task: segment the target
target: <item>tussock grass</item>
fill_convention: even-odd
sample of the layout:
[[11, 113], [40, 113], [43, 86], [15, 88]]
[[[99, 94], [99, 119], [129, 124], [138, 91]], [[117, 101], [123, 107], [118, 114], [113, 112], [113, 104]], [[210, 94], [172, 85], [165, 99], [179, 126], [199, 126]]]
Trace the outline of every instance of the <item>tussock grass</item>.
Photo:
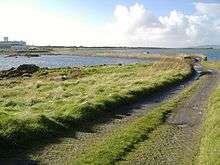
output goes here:
[[1, 90], [0, 93], [0, 134], [1, 142], [5, 144], [9, 143], [13, 144], [27, 142], [26, 139], [38, 139], [39, 137], [52, 136], [67, 128], [67, 124], [71, 123], [71, 125], [78, 124], [82, 121], [94, 119], [107, 111], [116, 111], [121, 106], [133, 103], [144, 96], [149, 95], [168, 86], [176, 84], [190, 76], [192, 72], [190, 64], [184, 60], [179, 58], [173, 59], [164, 59], [157, 63], [153, 64], [140, 63], [123, 66], [102, 66], [83, 68], [45, 69], [38, 72], [31, 78], [21, 78], [5, 80], [0, 81]]
[[[135, 148], [135, 145], [148, 139], [149, 135], [153, 131], [159, 126], [164, 123], [168, 113], [174, 110], [183, 103], [188, 97], [197, 87], [198, 83], [197, 83], [185, 90], [175, 98], [167, 102], [162, 103], [160, 106], [154, 109], [149, 113], [144, 116], [139, 118], [132, 122], [128, 124], [100, 143], [96, 144], [87, 150], [83, 153], [78, 155], [70, 162], [67, 164], [78, 164], [76, 165], [83, 164], [114, 164], [119, 161], [123, 159], [124, 156]], [[138, 155], [133, 155], [132, 159], [136, 159]]]

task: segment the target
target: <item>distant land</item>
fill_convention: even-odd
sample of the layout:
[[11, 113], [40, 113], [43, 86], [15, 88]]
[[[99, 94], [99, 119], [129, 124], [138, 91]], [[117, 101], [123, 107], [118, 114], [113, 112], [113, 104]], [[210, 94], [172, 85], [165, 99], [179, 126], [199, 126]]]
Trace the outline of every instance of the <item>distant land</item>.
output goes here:
[[220, 49], [220, 45], [202, 45], [200, 46], [196, 46], [191, 48], [201, 49], [199, 48], [204, 49]]
[[121, 46], [94, 46], [96, 47], [90, 46], [92, 47], [88, 46], [37, 46], [31, 45], [32, 47], [45, 48], [77, 48], [94, 49], [220, 49], [220, 45], [203, 45], [199, 46], [185, 47], [176, 48], [168, 47], [137, 47]]

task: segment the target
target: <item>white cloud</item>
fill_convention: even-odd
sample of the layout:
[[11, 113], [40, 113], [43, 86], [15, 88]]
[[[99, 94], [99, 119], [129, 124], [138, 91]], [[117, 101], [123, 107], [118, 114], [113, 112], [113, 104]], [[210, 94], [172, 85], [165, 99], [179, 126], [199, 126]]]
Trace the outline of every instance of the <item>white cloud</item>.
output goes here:
[[113, 38], [115, 42], [120, 45], [139, 46], [152, 46], [175, 47], [183, 47], [195, 45], [206, 44], [220, 44], [220, 4], [195, 3], [195, 14], [191, 15], [186, 15], [179, 11], [174, 10], [170, 11], [169, 15], [165, 16], [161, 16], [157, 18], [149, 11], [142, 5], [136, 4], [130, 7], [122, 6], [116, 6], [115, 12], [116, 22], [108, 25], [108, 29], [111, 34], [111, 38], [109, 44]]
[[151, 46], [174, 47], [181, 47], [206, 44], [220, 44], [220, 4], [214, 3], [195, 3], [195, 12], [191, 15], [187, 15], [180, 11], [173, 10], [166, 16], [157, 17], [150, 11], [140, 4], [137, 3], [129, 7], [121, 5], [117, 5], [113, 13], [115, 18], [115, 22], [110, 22], [103, 26], [96, 27], [92, 27], [87, 24], [82, 22], [76, 18], [67, 17], [59, 13], [50, 13], [25, 6], [11, 6], [9, 7], [0, 5], [0, 18], [1, 22], [0, 27], [0, 35], [7, 35], [15, 39], [22, 39], [27, 40], [30, 44], [53, 45], [74, 45], [97, 46]]
[[220, 4], [216, 3], [195, 3], [195, 7], [197, 12], [199, 13], [197, 14], [206, 14], [211, 16], [215, 16], [219, 17], [220, 15]]

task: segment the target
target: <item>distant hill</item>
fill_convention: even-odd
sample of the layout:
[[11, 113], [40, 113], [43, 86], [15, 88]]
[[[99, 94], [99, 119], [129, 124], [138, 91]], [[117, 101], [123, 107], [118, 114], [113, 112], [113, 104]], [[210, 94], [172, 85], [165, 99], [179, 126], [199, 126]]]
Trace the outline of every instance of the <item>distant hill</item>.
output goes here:
[[191, 48], [196, 48], [209, 49], [220, 49], [220, 45], [200, 45], [202, 46], [197, 46]]

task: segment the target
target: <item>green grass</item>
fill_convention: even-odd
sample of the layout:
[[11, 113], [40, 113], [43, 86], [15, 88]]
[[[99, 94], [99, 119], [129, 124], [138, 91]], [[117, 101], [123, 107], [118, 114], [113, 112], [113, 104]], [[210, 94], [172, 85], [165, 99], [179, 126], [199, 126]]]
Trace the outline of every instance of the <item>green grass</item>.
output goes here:
[[[209, 100], [208, 108], [204, 118], [204, 122], [203, 126], [202, 137], [201, 141], [200, 150], [197, 157], [195, 165], [196, 164], [215, 165], [220, 164], [220, 109], [219, 111], [220, 105], [220, 86], [218, 83], [218, 85], [214, 90], [214, 91], [210, 97]], [[218, 62], [210, 62], [205, 64], [207, 67], [216, 69], [220, 71], [220, 63]]]
[[[81, 68], [71, 68], [42, 70], [37, 73], [31, 78], [20, 78], [4, 80], [0, 80], [0, 85], [1, 89], [0, 94], [0, 143], [7, 144], [27, 143], [27, 139], [39, 140], [39, 137], [52, 136], [67, 128], [67, 122], [77, 126], [81, 121], [94, 119], [107, 111], [116, 111], [121, 106], [133, 103], [144, 96], [149, 95], [168, 86], [176, 84], [185, 79], [191, 75], [191, 65], [184, 60], [178, 59], [164, 59], [159, 62], [154, 64], [133, 64], [126, 66], [109, 66]], [[65, 81], [61, 78], [65, 75]]]
[[159, 59], [164, 57], [168, 57], [166, 58], [170, 57], [166, 55], [155, 54], [151, 54], [135, 53], [129, 52], [125, 50], [112, 51], [112, 50], [94, 49], [82, 49], [64, 48], [53, 48], [53, 53], [64, 54], [68, 54], [73, 53], [77, 55], [90, 56], [100, 56], [113, 57], [117, 57], [134, 58], [146, 58]]
[[123, 159], [124, 156], [134, 149], [134, 146], [139, 143], [146, 140], [149, 136], [152, 131], [153, 131], [159, 126], [164, 123], [168, 113], [174, 110], [184, 102], [188, 97], [197, 87], [198, 83], [197, 83], [183, 91], [182, 93], [173, 99], [167, 102], [163, 103], [158, 107], [152, 110], [152, 111], [130, 123], [129, 123], [121, 129], [117, 131], [109, 137], [102, 142], [96, 144], [87, 150], [84, 151], [84, 153], [78, 155], [68, 164], [106, 164], [104, 165], [110, 164], [114, 164], [119, 161]]
[[202, 64], [208, 68], [213, 69], [215, 69], [219, 71], [220, 69], [220, 62], [214, 61], [212, 62], [208, 61], [210, 62], [205, 62], [205, 60]]
[[[138, 53], [129, 51], [125, 49], [118, 50], [116, 51], [109, 49], [102, 49], [98, 48], [94, 49], [90, 48], [67, 48], [69, 47], [63, 48], [59, 48], [53, 47], [55, 48], [51, 48], [51, 53], [60, 54], [70, 54], [86, 56], [97, 56], [115, 57], [134, 58], [148, 59], [157, 60], [163, 58], [169, 58], [171, 59], [177, 57], [177, 56], [182, 57], [189, 56], [194, 57], [192, 58], [198, 57], [204, 60], [204, 59], [208, 58], [205, 55], [201, 54], [190, 54], [192, 55], [182, 54], [173, 53], [165, 54], [153, 54], [149, 52], [149, 54], [143, 53]], [[148, 49], [146, 49], [146, 52], [148, 52]]]

